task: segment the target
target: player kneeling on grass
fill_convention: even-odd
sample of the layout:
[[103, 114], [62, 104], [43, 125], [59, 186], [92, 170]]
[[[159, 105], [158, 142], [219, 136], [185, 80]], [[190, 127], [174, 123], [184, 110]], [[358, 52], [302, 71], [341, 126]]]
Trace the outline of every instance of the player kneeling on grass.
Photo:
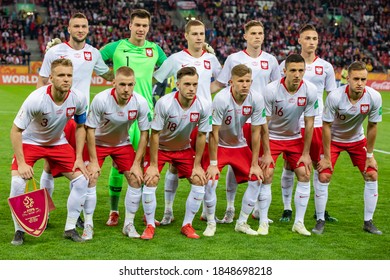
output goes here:
[[[76, 242], [82, 242], [83, 240], [76, 231], [75, 227], [86, 197], [88, 185], [88, 174], [82, 159], [82, 153], [85, 142], [85, 127], [87, 100], [81, 91], [71, 89], [73, 72], [73, 66], [71, 61], [67, 59], [58, 59], [53, 61], [51, 65], [50, 84], [39, 88], [30, 94], [24, 102], [15, 119], [11, 132], [11, 140], [15, 154], [12, 164], [12, 176], [10, 198], [24, 193], [26, 181], [34, 177], [33, 166], [38, 159], [46, 158], [54, 177], [63, 175], [70, 180], [70, 192], [67, 204], [67, 217], [64, 236]], [[63, 130], [66, 124], [73, 116], [77, 124], [76, 133], [76, 153], [64, 136]], [[11, 243], [16, 246], [24, 243], [24, 231], [13, 216], [15, 228], [14, 238]]]
[[[165, 95], [157, 101], [155, 108], [155, 115], [151, 125], [152, 131], [150, 141], [150, 147], [149, 152], [145, 157], [145, 163], [147, 163], [147, 167], [144, 178], [145, 182], [142, 200], [147, 223], [147, 227], [140, 238], [145, 239], [153, 239], [155, 230], [156, 188], [160, 177], [160, 173], [165, 163], [171, 163], [178, 171], [179, 178], [187, 178], [191, 185], [191, 190], [187, 199], [185, 215], [181, 230], [181, 233], [190, 238], [199, 238], [192, 226], [192, 222], [195, 215], [199, 209], [205, 193], [204, 186], [207, 182], [204, 170], [201, 165], [201, 160], [205, 145], [206, 135], [211, 129], [211, 103], [200, 97], [196, 96], [198, 84], [198, 75], [195, 67], [184, 67], [177, 72], [177, 87], [178, 91]], [[198, 131], [195, 152], [190, 145], [190, 136], [192, 131], [198, 124]]]
[[[324, 110], [323, 119], [323, 134], [324, 158], [320, 160], [318, 170], [320, 172], [319, 179], [319, 184], [318, 203], [316, 203], [316, 212], [324, 213], [328, 195], [328, 187], [332, 176], [333, 168], [341, 152], [346, 151], [350, 156], [354, 166], [358, 167], [362, 175], [365, 182], [364, 193], [364, 221], [363, 230], [373, 234], [382, 234], [382, 232], [376, 228], [372, 221], [378, 198], [378, 166], [373, 154], [374, 147], [377, 131], [377, 122], [382, 122], [382, 101], [380, 93], [370, 87], [366, 86], [367, 78], [367, 74], [366, 65], [361, 62], [353, 62], [348, 69], [348, 84], [337, 89], [331, 92], [327, 98]], [[325, 219], [318, 219], [316, 225], [312, 231], [317, 234], [323, 234], [325, 223]], [[368, 118], [367, 131], [367, 137], [364, 136], [363, 122], [366, 117]]]
[[[206, 207], [207, 223], [207, 227], [203, 234], [206, 236], [213, 236], [216, 230], [215, 214], [216, 200], [216, 188], [218, 180], [214, 185], [214, 181], [219, 175], [224, 166], [229, 165], [231, 166], [238, 183], [248, 182], [248, 186], [243, 197], [240, 215], [236, 223], [235, 230], [250, 235], [258, 235], [257, 231], [251, 229], [247, 222], [248, 217], [252, 211], [258, 196], [261, 182], [263, 178], [263, 172], [259, 165], [258, 157], [260, 150], [260, 135], [263, 135], [263, 144], [264, 148], [263, 165], [268, 168], [273, 161], [270, 154], [264, 101], [262, 95], [254, 89], [250, 89], [252, 82], [252, 69], [243, 64], [232, 67], [231, 74], [230, 86], [217, 93], [212, 104], [212, 114], [213, 120], [212, 131], [209, 137], [209, 152], [210, 160], [208, 165], [206, 153], [203, 159], [203, 164], [208, 166], [207, 172], [208, 182], [204, 202]], [[244, 137], [243, 128], [246, 122], [251, 117], [251, 136], [252, 150], [248, 147], [247, 142]]]
[[[134, 226], [134, 218], [139, 206], [141, 198], [141, 186], [143, 182], [142, 159], [144, 155], [148, 139], [151, 117], [149, 108], [146, 99], [139, 94], [134, 92], [135, 80], [134, 72], [130, 67], [122, 66], [117, 71], [113, 83], [113, 88], [107, 89], [96, 95], [91, 104], [86, 124], [88, 149], [90, 157], [90, 162], [88, 166], [89, 173], [98, 175], [106, 157], [110, 156], [120, 172], [124, 174], [128, 182], [128, 187], [125, 199], [125, 206], [126, 212], [123, 233], [129, 237], [134, 238], [140, 237]], [[96, 205], [96, 189], [97, 175], [91, 181], [88, 191], [84, 209], [85, 213], [85, 226], [82, 238], [88, 240], [93, 239], [93, 215]], [[129, 128], [135, 121], [138, 121], [138, 125], [141, 132], [141, 137], [136, 154], [131, 144], [128, 132]]]

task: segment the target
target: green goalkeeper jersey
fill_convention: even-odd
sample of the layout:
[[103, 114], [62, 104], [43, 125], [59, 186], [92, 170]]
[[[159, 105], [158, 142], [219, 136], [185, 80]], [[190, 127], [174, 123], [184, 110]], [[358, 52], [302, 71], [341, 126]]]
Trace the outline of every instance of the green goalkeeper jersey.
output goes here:
[[156, 64], [159, 67], [167, 58], [161, 47], [155, 43], [145, 40], [144, 45], [140, 47], [134, 45], [127, 39], [122, 39], [105, 45], [100, 51], [104, 61], [111, 60], [113, 61], [114, 73], [119, 67], [126, 66], [130, 67], [134, 70], [136, 83], [134, 91], [142, 95], [147, 99], [150, 108], [153, 112], [152, 80]]

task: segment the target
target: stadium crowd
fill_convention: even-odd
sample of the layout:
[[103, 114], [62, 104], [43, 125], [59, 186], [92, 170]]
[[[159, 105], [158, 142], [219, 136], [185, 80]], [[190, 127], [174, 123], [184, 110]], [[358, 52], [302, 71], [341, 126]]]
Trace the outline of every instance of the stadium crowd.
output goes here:
[[18, 13], [14, 12], [9, 16], [7, 16], [4, 7], [0, 12], [0, 34], [1, 38], [0, 53], [0, 64], [5, 65], [5, 64], [22, 65], [28, 65], [29, 61], [30, 53], [29, 48], [25, 40], [26, 36], [31, 32], [28, 28], [29, 24], [31, 21], [31, 17], [25, 15], [22, 11]]
[[[390, 9], [388, 1], [379, 0], [374, 3], [357, 5], [357, 1], [297, 1], [293, 2], [273, 1], [237, 0], [207, 1], [195, 1], [200, 14], [198, 18], [206, 22], [207, 29], [206, 39], [215, 50], [219, 60], [222, 64], [229, 54], [245, 48], [245, 41], [242, 37], [242, 27], [250, 18], [262, 21], [265, 27], [265, 37], [264, 50], [275, 55], [279, 62], [283, 61], [289, 53], [299, 52], [297, 41], [300, 23], [304, 22], [314, 24], [319, 32], [321, 40], [316, 53], [331, 63], [337, 69], [358, 59], [366, 63], [369, 71], [379, 71], [390, 66], [389, 41]], [[53, 38], [68, 39], [67, 24], [71, 15], [77, 11], [84, 11], [90, 21], [90, 34], [87, 41], [98, 49], [109, 42], [128, 37], [129, 14], [133, 8], [144, 8], [152, 12], [153, 17], [149, 39], [159, 44], [167, 55], [185, 48], [185, 40], [179, 27], [175, 25], [168, 11], [176, 9], [175, 1], [123, 1], [103, 0], [77, 1], [52, 1], [40, 1], [47, 6], [50, 21], [44, 22], [39, 17], [29, 16], [24, 19], [19, 15], [2, 18], [1, 26], [3, 59], [11, 62], [14, 57], [20, 64], [27, 62], [24, 54], [29, 51], [24, 41], [24, 35], [37, 40], [43, 56], [47, 42]]]

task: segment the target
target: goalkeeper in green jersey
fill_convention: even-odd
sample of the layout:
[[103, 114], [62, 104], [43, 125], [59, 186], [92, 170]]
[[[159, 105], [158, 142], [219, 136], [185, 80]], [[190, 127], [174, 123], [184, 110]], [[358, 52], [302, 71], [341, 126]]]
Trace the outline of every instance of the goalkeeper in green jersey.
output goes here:
[[[134, 91], [146, 98], [151, 112], [153, 112], [153, 102], [152, 85], [153, 73], [156, 66], [160, 66], [167, 58], [164, 52], [157, 44], [146, 40], [146, 36], [149, 30], [151, 17], [148, 11], [141, 9], [137, 9], [131, 13], [129, 26], [130, 32], [130, 38], [116, 41], [105, 45], [100, 51], [104, 61], [112, 59], [113, 63], [114, 73], [119, 68], [123, 66], [131, 67], [134, 70], [136, 83]], [[119, 212], [118, 206], [123, 180], [123, 175], [119, 173], [117, 169], [113, 166], [111, 169], [109, 180], [109, 192], [111, 207], [110, 215], [106, 224], [109, 226], [114, 226], [118, 225]], [[134, 123], [130, 128], [129, 133], [131, 142], [135, 150], [137, 150], [140, 137], [140, 132], [138, 128], [138, 124]]]

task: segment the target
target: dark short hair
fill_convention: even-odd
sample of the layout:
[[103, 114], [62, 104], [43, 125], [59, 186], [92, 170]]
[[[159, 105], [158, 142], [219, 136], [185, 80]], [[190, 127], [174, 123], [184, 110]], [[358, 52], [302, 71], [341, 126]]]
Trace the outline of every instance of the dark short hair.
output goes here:
[[177, 73], [177, 80], [180, 80], [182, 77], [187, 76], [193, 76], [197, 75], [198, 77], [198, 75], [197, 71], [195, 67], [184, 67], [180, 69]]
[[243, 64], [239, 64], [235, 66], [234, 66], [231, 71], [231, 76], [243, 77], [244, 76], [247, 74], [252, 74], [252, 69], [247, 66]]
[[69, 59], [64, 58], [60, 58], [55, 60], [51, 63], [51, 71], [52, 73], [54, 69], [59, 66], [72, 67], [73, 67], [72, 61]]
[[143, 9], [137, 9], [133, 11], [132, 10], [130, 17], [130, 22], [132, 22], [133, 21], [135, 17], [142, 18], [142, 19], [147, 18], [149, 21], [150, 23], [151, 16], [149, 12], [147, 10]]
[[244, 25], [244, 28], [245, 32], [249, 32], [248, 31], [251, 27], [258, 26], [262, 27], [264, 30], [264, 27], [262, 23], [262, 22], [256, 20], [252, 20], [248, 22]]
[[120, 74], [124, 75], [125, 76], [134, 76], [134, 70], [131, 68], [127, 66], [123, 66], [119, 68], [116, 71], [116, 76]]
[[285, 63], [285, 68], [287, 68], [287, 65], [291, 63], [301, 63], [301, 62], [305, 64], [305, 61], [303, 57], [299, 54], [291, 54], [286, 58]]
[[301, 34], [306, 31], [313, 31], [317, 32], [317, 31], [314, 25], [310, 24], [306, 24], [302, 26], [299, 31], [299, 34]]
[[187, 33], [188, 34], [191, 27], [196, 26], [203, 26], [204, 28], [204, 24], [199, 20], [190, 20], [190, 22], [189, 20], [185, 26], [185, 33]]
[[349, 65], [348, 69], [348, 73], [352, 73], [350, 72], [354, 71], [366, 70], [366, 64], [364, 62], [360, 61], [355, 61]]

